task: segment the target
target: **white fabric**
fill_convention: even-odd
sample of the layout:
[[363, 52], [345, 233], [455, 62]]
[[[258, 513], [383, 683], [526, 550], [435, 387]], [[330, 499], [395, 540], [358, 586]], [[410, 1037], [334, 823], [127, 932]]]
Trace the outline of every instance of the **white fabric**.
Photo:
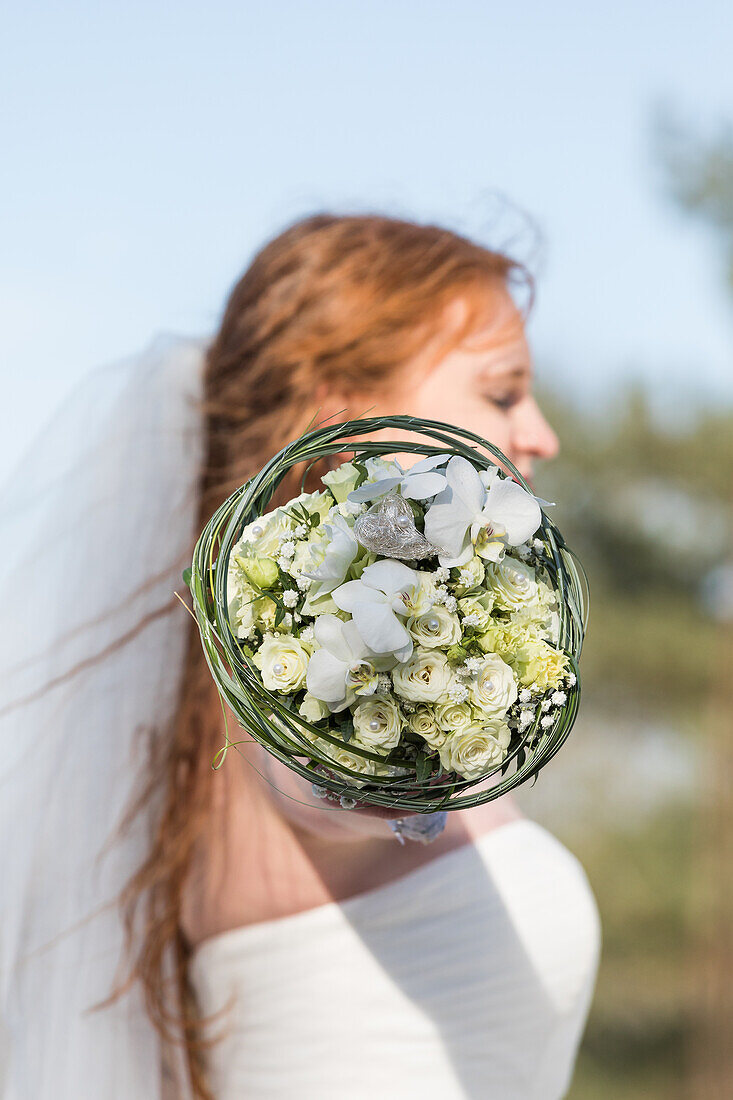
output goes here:
[[397, 1097], [401, 1100], [558, 1100], [567, 1092], [595, 983], [601, 943], [599, 912], [582, 865], [549, 831], [526, 818], [485, 833], [477, 842], [445, 853], [398, 880], [342, 902], [229, 931], [204, 941], [192, 957], [191, 973], [205, 1014], [218, 1012], [232, 1001], [234, 1007], [211, 1030], [226, 1028], [225, 1038], [208, 1053], [216, 1100], [368, 1100]]
[[[121, 924], [111, 904], [146, 849], [142, 827], [98, 858], [119, 822], [135, 779], [135, 732], [141, 725], [166, 721], [179, 691], [186, 612], [175, 598], [194, 532], [203, 441], [202, 420], [196, 403], [201, 391], [203, 350], [201, 343], [160, 337], [145, 354], [90, 373], [36, 440], [0, 497], [0, 595], [3, 619], [0, 634], [0, 1041], [0, 1095], [8, 1100], [156, 1100], [161, 1095], [159, 1043], [135, 992], [112, 1007], [88, 1014], [86, 1010], [111, 992], [122, 946]], [[55, 680], [119, 640], [121, 647], [62, 683]], [[150, 614], [153, 619], [136, 636], [128, 635]]]

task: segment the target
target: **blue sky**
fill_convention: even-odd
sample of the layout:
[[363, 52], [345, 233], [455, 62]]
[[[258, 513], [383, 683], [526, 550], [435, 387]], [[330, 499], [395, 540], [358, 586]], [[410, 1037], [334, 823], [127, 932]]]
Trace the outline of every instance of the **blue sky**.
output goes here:
[[288, 222], [315, 209], [379, 210], [443, 223], [500, 244], [511, 222], [493, 224], [500, 194], [534, 217], [544, 237], [537, 307], [529, 330], [539, 374], [599, 405], [626, 376], [644, 376], [670, 406], [684, 399], [733, 399], [733, 315], [723, 293], [723, 261], [706, 229], [682, 217], [664, 198], [650, 148], [650, 121], [658, 103], [676, 105], [693, 125], [710, 126], [733, 116], [733, 8], [728, 2], [604, 4], [417, 0], [176, 3], [16, 3], [6, 10], [0, 60], [1, 139], [5, 165], [0, 176], [0, 351], [6, 400], [0, 412], [0, 480], [74, 381], [92, 367], [144, 347], [156, 332], [206, 333], [214, 328], [226, 293], [256, 247]]

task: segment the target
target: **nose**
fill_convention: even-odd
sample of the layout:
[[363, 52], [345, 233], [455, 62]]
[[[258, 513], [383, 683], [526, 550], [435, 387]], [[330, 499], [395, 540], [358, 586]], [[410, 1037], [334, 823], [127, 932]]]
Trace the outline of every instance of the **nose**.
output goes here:
[[544, 416], [533, 397], [529, 397], [522, 405], [521, 409], [517, 409], [518, 414], [515, 426], [514, 437], [514, 445], [516, 452], [531, 458], [552, 459], [558, 455], [560, 447], [558, 437]]

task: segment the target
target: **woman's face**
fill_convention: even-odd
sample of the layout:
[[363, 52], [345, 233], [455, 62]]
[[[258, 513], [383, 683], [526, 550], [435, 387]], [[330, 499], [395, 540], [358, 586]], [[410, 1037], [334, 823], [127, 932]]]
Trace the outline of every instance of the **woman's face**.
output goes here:
[[[535, 460], [553, 458], [558, 452], [558, 438], [543, 416], [532, 394], [531, 357], [521, 316], [508, 291], [501, 288], [491, 295], [481, 328], [436, 362], [433, 345], [427, 347], [401, 374], [393, 391], [372, 404], [369, 414], [404, 413], [451, 423], [469, 429], [495, 445], [510, 459], [527, 480], [531, 480]], [[461, 323], [465, 303], [458, 298], [446, 312], [444, 335], [449, 335], [450, 328]], [[400, 458], [407, 467], [420, 457], [407, 453]]]

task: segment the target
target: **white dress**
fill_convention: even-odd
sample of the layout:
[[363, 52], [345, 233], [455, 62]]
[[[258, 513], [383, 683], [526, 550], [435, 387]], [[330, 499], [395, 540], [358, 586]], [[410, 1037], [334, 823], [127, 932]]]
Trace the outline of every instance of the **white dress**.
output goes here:
[[213, 1028], [225, 1028], [225, 1038], [209, 1051], [210, 1080], [217, 1100], [480, 1100], [556, 1100], [567, 1093], [594, 989], [602, 939], [597, 905], [581, 863], [549, 831], [527, 818], [511, 821], [389, 883], [346, 900], [224, 932], [199, 944], [189, 970], [204, 1014], [218, 1012], [232, 1000], [233, 1008]]

